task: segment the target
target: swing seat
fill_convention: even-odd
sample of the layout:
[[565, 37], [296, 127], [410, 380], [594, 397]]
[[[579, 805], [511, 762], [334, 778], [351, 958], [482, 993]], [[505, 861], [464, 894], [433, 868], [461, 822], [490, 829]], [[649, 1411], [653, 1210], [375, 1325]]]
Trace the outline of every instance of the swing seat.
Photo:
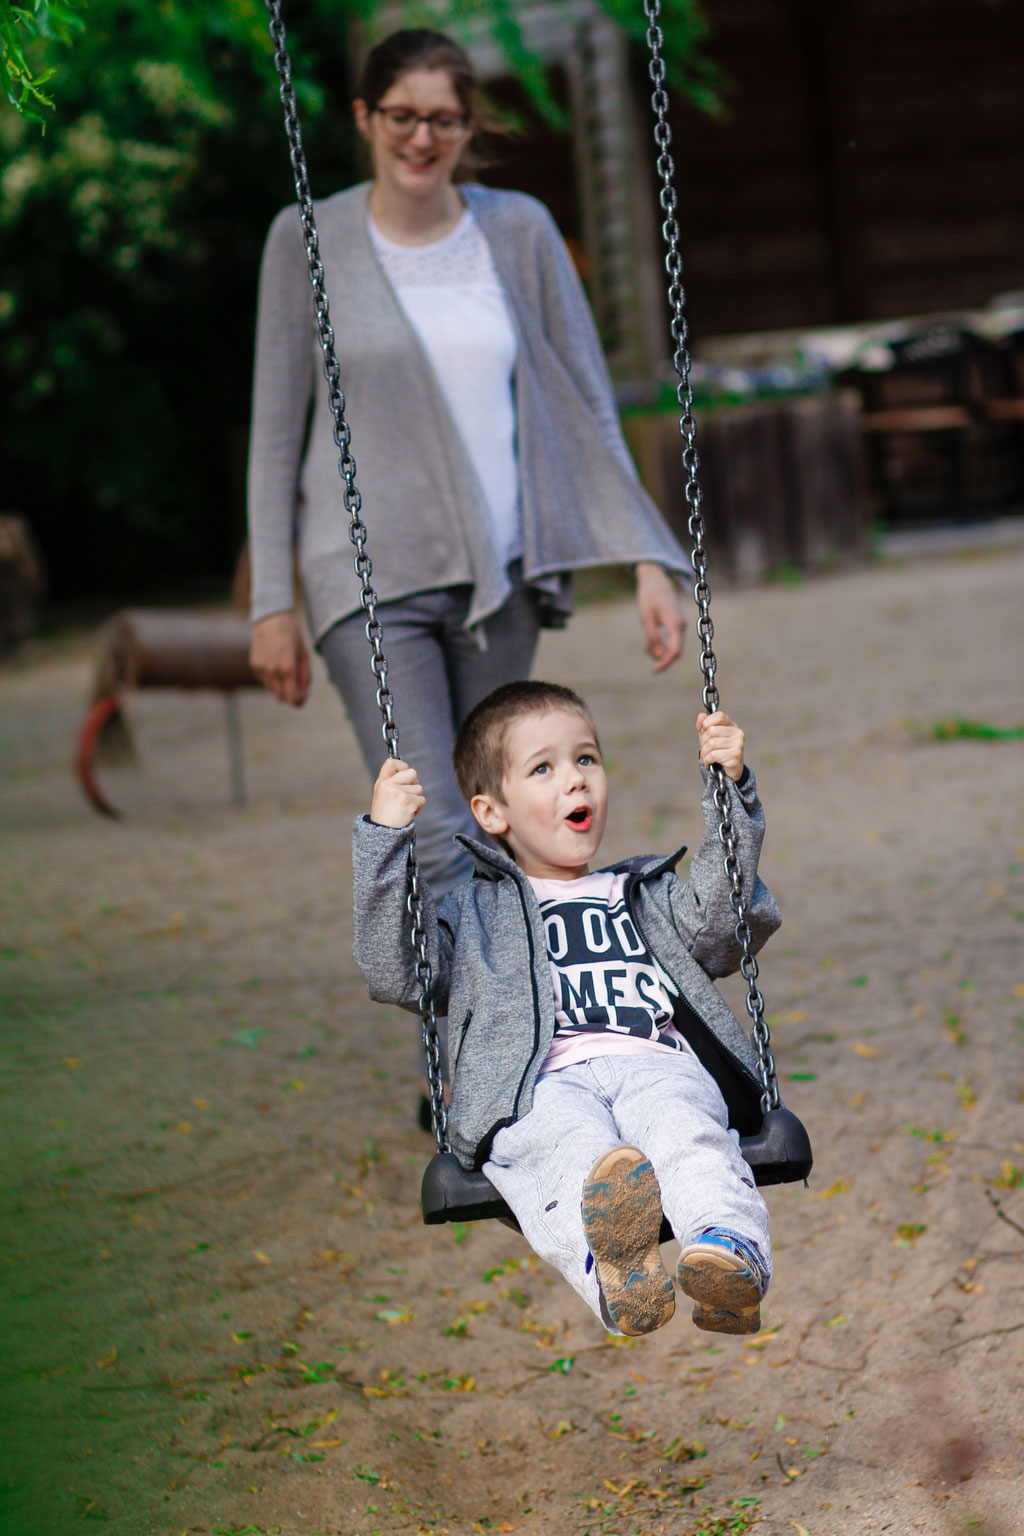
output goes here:
[[[464, 1169], [453, 1153], [437, 1152], [427, 1165], [421, 1187], [421, 1205], [423, 1220], [426, 1225], [496, 1219], [516, 1224], [511, 1212], [482, 1171]], [[768, 1111], [758, 1132], [741, 1138], [741, 1152], [752, 1169], [757, 1186], [806, 1180], [813, 1163], [810, 1141], [805, 1127], [793, 1112], [781, 1105]], [[662, 1242], [670, 1240], [672, 1233], [666, 1220], [662, 1228]]]

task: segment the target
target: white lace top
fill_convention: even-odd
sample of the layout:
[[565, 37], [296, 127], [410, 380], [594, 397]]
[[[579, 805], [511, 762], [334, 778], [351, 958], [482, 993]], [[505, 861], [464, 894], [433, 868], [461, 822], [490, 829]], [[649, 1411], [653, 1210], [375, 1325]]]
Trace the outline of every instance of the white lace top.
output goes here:
[[496, 548], [505, 564], [522, 555], [522, 545], [513, 384], [518, 346], [509, 310], [486, 239], [468, 207], [454, 232], [426, 246], [397, 245], [384, 237], [369, 218], [370, 239], [386, 276], [426, 352], [482, 488], [490, 512]]

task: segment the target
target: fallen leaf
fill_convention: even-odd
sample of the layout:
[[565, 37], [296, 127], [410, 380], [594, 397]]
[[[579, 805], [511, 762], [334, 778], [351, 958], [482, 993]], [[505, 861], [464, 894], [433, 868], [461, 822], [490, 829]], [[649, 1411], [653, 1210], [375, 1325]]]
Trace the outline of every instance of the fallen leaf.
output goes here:
[[990, 1181], [997, 1187], [1009, 1190], [1015, 1190], [1024, 1185], [1024, 1171], [1016, 1167], [1008, 1160], [1004, 1160], [1001, 1164], [999, 1177]]
[[260, 1037], [266, 1032], [264, 1028], [246, 1028], [235, 1031], [231, 1038], [250, 1049], [257, 1050]]
[[319, 1449], [334, 1448], [340, 1446], [345, 1443], [344, 1438], [332, 1438], [328, 1439], [317, 1440], [310, 1442], [311, 1446]]
[[116, 1363], [118, 1356], [118, 1351], [115, 1345], [108, 1354], [94, 1362], [96, 1370], [102, 1370], [110, 1368]]
[[814, 1198], [821, 1200], [830, 1199], [834, 1197], [848, 1192], [851, 1187], [851, 1181], [848, 1179], [840, 1179], [832, 1184], [828, 1189], [814, 1196]]
[[871, 1058], [876, 1057], [879, 1053], [878, 1048], [859, 1042], [855, 1042], [852, 1046], [854, 1053], [863, 1058]]
[[72, 1070], [80, 1068], [82, 1064], [81, 1060], [71, 1056], [63, 1058], [63, 1065]]
[[410, 1321], [412, 1315], [411, 1310], [408, 1306], [404, 1306], [380, 1310], [374, 1314], [375, 1320], [391, 1324], [404, 1323]]
[[254, 1250], [253, 1253], [254, 1258], [260, 1263], [265, 1264], [271, 1263], [269, 1256], [264, 1252], [260, 1250]]

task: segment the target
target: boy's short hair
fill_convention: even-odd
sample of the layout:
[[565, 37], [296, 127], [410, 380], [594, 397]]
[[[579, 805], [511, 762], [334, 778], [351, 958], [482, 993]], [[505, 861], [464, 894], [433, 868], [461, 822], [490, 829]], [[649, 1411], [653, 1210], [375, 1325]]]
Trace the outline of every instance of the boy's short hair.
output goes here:
[[460, 727], [452, 751], [453, 765], [459, 789], [468, 804], [478, 794], [500, 795], [506, 768], [505, 745], [509, 729], [515, 721], [531, 714], [542, 714], [554, 709], [568, 709], [579, 713], [593, 726], [591, 714], [584, 700], [571, 689], [562, 685], [540, 681], [519, 680], [499, 686], [477, 704]]

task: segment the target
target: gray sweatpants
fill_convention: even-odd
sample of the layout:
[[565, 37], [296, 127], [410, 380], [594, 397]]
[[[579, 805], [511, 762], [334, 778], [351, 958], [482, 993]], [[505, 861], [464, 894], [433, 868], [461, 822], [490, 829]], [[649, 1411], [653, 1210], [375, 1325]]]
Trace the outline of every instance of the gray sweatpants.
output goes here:
[[660, 1186], [663, 1210], [678, 1241], [684, 1245], [705, 1229], [722, 1226], [755, 1243], [770, 1273], [771, 1260], [767, 1210], [728, 1123], [726, 1104], [715, 1081], [690, 1052], [656, 1052], [604, 1056], [545, 1075], [537, 1084], [530, 1113], [497, 1133], [484, 1172], [514, 1213], [531, 1248], [559, 1271], [600, 1318], [599, 1290], [583, 1228], [581, 1206], [583, 1184], [598, 1155], [622, 1142], [638, 1147], [650, 1158]]
[[[474, 706], [498, 685], [530, 675], [539, 626], [535, 599], [522, 584], [519, 563], [509, 569], [515, 591], [500, 611], [485, 621], [486, 649], [464, 627], [472, 589], [462, 586], [427, 591], [376, 606], [383, 627], [401, 756], [417, 769], [427, 802], [416, 823], [416, 843], [419, 862], [436, 901], [473, 872], [469, 855], [451, 841], [456, 832], [481, 835], [457, 787], [449, 756], [455, 732]], [[361, 612], [336, 623], [318, 644], [351, 723], [372, 782], [386, 757], [364, 616]]]

